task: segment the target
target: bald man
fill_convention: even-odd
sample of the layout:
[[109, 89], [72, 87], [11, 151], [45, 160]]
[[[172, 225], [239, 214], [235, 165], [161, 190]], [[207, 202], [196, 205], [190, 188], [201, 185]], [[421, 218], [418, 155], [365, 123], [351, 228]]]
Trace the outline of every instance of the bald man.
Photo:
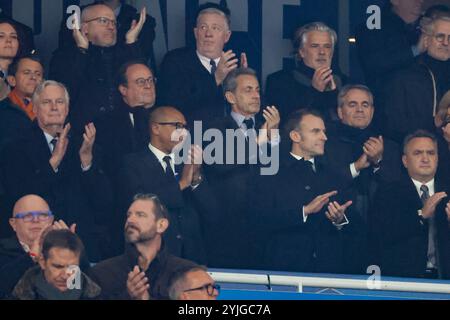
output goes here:
[[75, 25], [72, 31], [76, 46], [66, 46], [55, 51], [50, 64], [50, 78], [57, 80], [67, 85], [71, 94], [72, 104], [71, 122], [76, 131], [88, 123], [113, 110], [116, 89], [115, 82], [115, 75], [120, 66], [131, 59], [144, 60], [141, 50], [137, 41], [146, 18], [145, 7], [141, 12], [139, 20], [131, 24], [125, 36], [125, 42], [117, 42], [117, 23], [115, 13], [110, 7], [100, 4], [95, 4], [84, 8], [81, 15], [81, 23], [78, 30]]
[[[138, 193], [152, 193], [158, 195], [164, 205], [168, 207], [170, 225], [163, 238], [171, 254], [200, 263], [205, 263], [205, 255], [198, 213], [202, 210], [193, 203], [206, 204], [211, 197], [201, 173], [201, 165], [193, 164], [175, 165], [175, 147], [185, 139], [187, 133], [186, 120], [183, 114], [172, 106], [158, 107], [151, 113], [149, 121], [150, 141], [147, 148], [141, 152], [130, 154], [125, 157], [119, 175], [118, 192], [122, 217], [119, 225], [123, 226], [124, 213], [128, 207], [134, 195]], [[198, 158], [201, 154], [201, 148], [192, 146], [190, 152], [192, 156]]]
[[[0, 298], [8, 297], [16, 284], [28, 269], [35, 266], [41, 251], [41, 244], [40, 242], [42, 234], [49, 229], [65, 229], [69, 227], [62, 220], [54, 221], [54, 217], [46, 201], [42, 198], [36, 195], [26, 195], [18, 200], [14, 205], [12, 217], [8, 220], [15, 233], [14, 237], [0, 240]], [[71, 225], [70, 230], [75, 232], [75, 225]]]

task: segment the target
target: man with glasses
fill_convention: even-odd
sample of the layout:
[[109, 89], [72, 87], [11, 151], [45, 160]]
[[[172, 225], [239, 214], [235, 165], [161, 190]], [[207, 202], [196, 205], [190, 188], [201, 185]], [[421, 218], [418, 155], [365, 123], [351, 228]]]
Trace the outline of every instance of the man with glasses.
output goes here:
[[181, 270], [173, 275], [170, 281], [169, 294], [171, 300], [216, 300], [220, 292], [220, 285], [216, 284], [215, 282], [207, 272], [207, 268], [200, 266], [192, 266]]
[[208, 190], [201, 171], [201, 163], [202, 151], [199, 146], [190, 146], [187, 162], [182, 165], [177, 165], [175, 155], [188, 134], [186, 120], [183, 114], [173, 107], [166, 106], [156, 108], [150, 115], [149, 122], [150, 142], [144, 150], [125, 156], [122, 166], [119, 172], [117, 190], [120, 204], [119, 209], [125, 211], [134, 195], [138, 193], [155, 193], [168, 208], [170, 225], [164, 237], [169, 252], [177, 256], [192, 260], [198, 263], [204, 263], [206, 259], [202, 234], [198, 214], [201, 209], [212, 201], [211, 196], [207, 195]]
[[[40, 255], [41, 249], [41, 235], [50, 227], [53, 229], [68, 229], [67, 225], [61, 220], [55, 222], [53, 213], [51, 212], [47, 203], [43, 198], [35, 195], [26, 195], [17, 201], [14, 207], [12, 216], [9, 220], [9, 224], [16, 234], [13, 237], [0, 240], [0, 298], [10, 295], [15, 285], [27, 270], [35, 265]], [[70, 230], [74, 233], [76, 225], [71, 225]]]
[[435, 18], [423, 18], [421, 22], [424, 44], [426, 50], [424, 54], [420, 55], [415, 63], [406, 69], [398, 72], [385, 84], [384, 90], [383, 107], [386, 117], [385, 127], [386, 135], [400, 143], [407, 134], [418, 129], [424, 129], [431, 132], [435, 130], [434, 117], [437, 112], [439, 101], [450, 87], [450, 70], [448, 66], [448, 60], [450, 56], [450, 16], [439, 16]]
[[54, 54], [50, 66], [50, 78], [60, 81], [68, 86], [72, 96], [74, 108], [71, 114], [71, 121], [76, 131], [81, 132], [84, 125], [113, 110], [114, 106], [115, 85], [114, 81], [117, 70], [122, 64], [131, 59], [142, 59], [143, 57], [137, 40], [146, 19], [145, 7], [141, 12], [139, 21], [133, 22], [125, 36], [125, 42], [117, 43], [117, 24], [115, 14], [111, 8], [102, 4], [95, 4], [83, 8], [80, 25], [73, 24], [73, 35], [76, 45], [58, 49]]

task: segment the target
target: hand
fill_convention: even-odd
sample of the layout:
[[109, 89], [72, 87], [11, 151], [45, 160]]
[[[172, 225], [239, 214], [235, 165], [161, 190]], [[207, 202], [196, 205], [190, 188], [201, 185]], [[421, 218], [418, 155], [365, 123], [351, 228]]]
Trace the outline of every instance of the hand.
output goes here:
[[149, 287], [148, 279], [144, 272], [140, 272], [139, 267], [135, 266], [132, 271], [128, 274], [127, 285], [127, 291], [129, 295], [132, 299], [139, 300], [150, 300], [150, 296], [148, 291]]
[[30, 247], [30, 253], [33, 253], [32, 259], [36, 262], [37, 262], [41, 254], [42, 240], [43, 235], [47, 233], [48, 231], [52, 230], [52, 226], [50, 225], [45, 228], [42, 229], [32, 243], [32, 244]]
[[71, 127], [69, 123], [65, 125], [63, 130], [58, 139], [49, 162], [53, 169], [57, 170], [65, 155], [69, 141], [68, 136], [68, 131], [69, 133]]
[[93, 123], [89, 123], [89, 124], [85, 126], [85, 131], [83, 135], [83, 142], [81, 147], [79, 151], [79, 154], [82, 166], [85, 168], [89, 167], [92, 163], [93, 156], [92, 152], [95, 140], [96, 134], [96, 129]]
[[193, 182], [199, 180], [201, 175], [201, 168], [203, 152], [200, 146], [192, 145], [189, 151], [188, 156], [188, 161], [184, 164], [183, 169], [182, 175], [179, 182], [180, 189], [183, 190], [192, 185]]
[[368, 161], [374, 165], [378, 164], [381, 160], [383, 156], [384, 148], [384, 144], [382, 136], [380, 136], [377, 138], [373, 137], [369, 138], [369, 140], [364, 143], [363, 150], [366, 155], [367, 155]]
[[422, 216], [424, 219], [428, 219], [434, 216], [435, 211], [437, 206], [442, 200], [443, 198], [447, 197], [447, 196], [446, 192], [439, 192], [437, 193], [436, 193], [428, 199], [427, 199], [423, 208], [422, 209]]
[[447, 215], [447, 219], [449, 223], [449, 228], [450, 226], [450, 201], [449, 201], [446, 206], [445, 211]]
[[58, 220], [60, 221], [55, 221], [52, 226], [52, 230], [69, 230], [73, 233], [75, 234], [76, 232], [76, 224], [72, 224], [69, 229], [66, 223], [62, 220]]
[[272, 129], [274, 130], [279, 128], [280, 120], [280, 116], [279, 112], [275, 106], [270, 106], [263, 110], [263, 116], [266, 121], [261, 128], [260, 136], [258, 138], [258, 144], [260, 145], [263, 143], [267, 142], [267, 140], [271, 141], [273, 137], [272, 136]]
[[79, 47], [87, 50], [89, 47], [89, 41], [85, 35], [80, 31], [79, 21], [80, 17], [76, 16], [73, 22], [74, 22], [72, 26], [73, 32], [73, 37], [78, 48]]
[[229, 72], [238, 67], [238, 59], [234, 58], [236, 57], [235, 52], [234, 54], [232, 50], [228, 50], [228, 51], [223, 53], [217, 67], [215, 74], [216, 83], [218, 86], [222, 84]]
[[352, 204], [352, 201], [349, 201], [345, 203], [345, 204], [341, 206], [338, 202], [335, 201], [330, 203], [329, 202], [328, 209], [326, 212], [326, 216], [332, 223], [337, 224], [341, 224], [344, 219], [345, 212], [348, 207]]
[[248, 62], [247, 58], [246, 53], [242, 52], [244, 53], [241, 53], [240, 60], [240, 67], [243, 68], [248, 68]]
[[141, 31], [146, 20], [146, 8], [145, 6], [141, 9], [140, 14], [139, 21], [133, 20], [130, 28], [125, 37], [126, 39], [126, 43], [129, 44], [135, 43], [137, 40]]
[[355, 167], [355, 169], [359, 172], [364, 169], [369, 167], [370, 166], [370, 162], [368, 160], [367, 154], [365, 153], [363, 153], [358, 160], [354, 163]]
[[446, 140], [449, 145], [450, 143], [450, 123], [449, 123], [444, 127], [442, 127], [443, 135], [444, 139]]
[[334, 81], [332, 73], [332, 69], [330, 67], [324, 66], [325, 67], [321, 67], [316, 70], [313, 76], [312, 82], [312, 86], [317, 90], [321, 92], [325, 91], [330, 84], [330, 90], [334, 90], [336, 89], [336, 85]]
[[325, 204], [329, 203], [329, 198], [337, 194], [337, 191], [331, 191], [331, 192], [321, 195], [318, 196], [306, 206], [304, 208], [304, 214], [307, 216], [311, 214], [317, 213], [322, 210]]

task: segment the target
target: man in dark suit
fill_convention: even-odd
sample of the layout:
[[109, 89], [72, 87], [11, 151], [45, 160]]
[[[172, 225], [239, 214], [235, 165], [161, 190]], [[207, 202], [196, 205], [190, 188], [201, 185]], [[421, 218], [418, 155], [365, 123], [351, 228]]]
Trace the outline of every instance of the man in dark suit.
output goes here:
[[[251, 255], [248, 247], [249, 243], [247, 214], [249, 205], [249, 191], [254, 178], [262, 172], [262, 156], [277, 155], [279, 142], [278, 129], [280, 119], [277, 107], [269, 107], [260, 112], [261, 107], [260, 88], [255, 71], [248, 68], [239, 68], [231, 71], [225, 80], [223, 86], [224, 94], [231, 107], [231, 113], [225, 117], [219, 118], [211, 122], [210, 129], [219, 130], [223, 138], [222, 142], [214, 141], [206, 147], [205, 151], [217, 143], [222, 149], [222, 153], [216, 152], [217, 160], [209, 163], [204, 168], [209, 185], [219, 201], [221, 209], [216, 221], [206, 229], [213, 230], [210, 235], [212, 238], [206, 242], [211, 246], [211, 255], [210, 266], [219, 267], [248, 267], [252, 266]], [[240, 146], [245, 146], [241, 150]], [[233, 149], [234, 154], [230, 154]]]
[[375, 235], [379, 245], [379, 261], [382, 275], [389, 276], [439, 278], [450, 279], [450, 204], [448, 196], [449, 189], [445, 181], [439, 180], [436, 174], [438, 160], [437, 141], [433, 135], [421, 130], [405, 137], [402, 161], [408, 173], [402, 180], [379, 188], [376, 198], [374, 213], [374, 227], [378, 231]]
[[[171, 105], [177, 107], [186, 117], [190, 125], [195, 120], [207, 121], [224, 115], [225, 106], [222, 93], [222, 83], [229, 72], [238, 67], [238, 60], [231, 50], [224, 52], [224, 47], [231, 37], [230, 24], [230, 10], [214, 4], [208, 3], [200, 7], [194, 31], [196, 42], [196, 48], [184, 48], [176, 49], [167, 53], [160, 67], [158, 87], [158, 105]], [[246, 66], [246, 56], [241, 54], [241, 65]]]
[[286, 124], [286, 130], [292, 144], [291, 152], [281, 157], [280, 169], [277, 175], [266, 177], [262, 176], [256, 181], [253, 197], [253, 225], [257, 232], [257, 242], [261, 256], [260, 268], [285, 271], [335, 273], [362, 273], [364, 248], [362, 238], [361, 222], [358, 215], [353, 213], [349, 207], [353, 204], [347, 196], [340, 180], [329, 170], [321, 157], [324, 153], [326, 138], [324, 121], [317, 111], [302, 109], [291, 114]]
[[[167, 207], [169, 211], [169, 219], [170, 225], [164, 237], [169, 253], [201, 263], [204, 263], [206, 259], [203, 240], [196, 203], [205, 203], [208, 198], [202, 199], [206, 187], [200, 169], [200, 165], [193, 162], [185, 163], [182, 167], [174, 164], [179, 159], [174, 156], [177, 151], [176, 146], [183, 142], [187, 135], [186, 126], [186, 121], [182, 113], [172, 107], [159, 107], [152, 112], [149, 120], [150, 142], [145, 150], [125, 156], [122, 166], [119, 172], [117, 189], [120, 203], [118, 207], [124, 212], [135, 195], [139, 193], [155, 193]], [[201, 149], [191, 146], [190, 157], [201, 157]], [[119, 216], [117, 221], [123, 221], [124, 216]]]
[[64, 124], [69, 110], [69, 97], [66, 89], [63, 84], [53, 81], [44, 81], [36, 90], [33, 96], [33, 106], [36, 120], [28, 137], [13, 142], [4, 149], [5, 153], [2, 167], [2, 180], [6, 195], [6, 200], [11, 212], [12, 205], [21, 197], [28, 194], [37, 194], [47, 201], [58, 219], [62, 219], [70, 223], [77, 223], [80, 235], [87, 244], [87, 251], [93, 260], [99, 259], [108, 247], [108, 234], [103, 234], [104, 218], [106, 213], [102, 210], [104, 205], [112, 201], [110, 188], [100, 165], [95, 159], [93, 149], [96, 134], [95, 127], [91, 124], [87, 125], [81, 142], [76, 137], [69, 139], [70, 124]]
[[338, 103], [337, 112], [340, 122], [330, 125], [328, 132], [329, 140], [327, 141], [325, 154], [331, 170], [335, 171], [342, 179], [352, 185], [355, 200], [352, 207], [358, 211], [365, 220], [379, 182], [393, 181], [399, 178], [401, 172], [400, 151], [398, 146], [395, 142], [383, 137], [377, 129], [373, 127], [372, 121], [375, 110], [372, 92], [364, 85], [347, 85], [340, 90], [338, 97]]

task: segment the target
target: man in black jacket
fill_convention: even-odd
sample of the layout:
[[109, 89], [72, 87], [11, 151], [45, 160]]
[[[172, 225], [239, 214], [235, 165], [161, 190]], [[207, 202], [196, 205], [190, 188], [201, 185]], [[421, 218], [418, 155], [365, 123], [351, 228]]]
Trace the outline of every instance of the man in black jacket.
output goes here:
[[127, 212], [127, 218], [124, 229], [125, 237], [127, 245], [124, 254], [101, 262], [92, 268], [89, 273], [93, 280], [101, 286], [102, 292], [101, 299], [134, 299], [138, 300], [161, 299], [169, 299], [169, 283], [171, 276], [179, 270], [189, 267], [195, 267], [194, 263], [169, 254], [163, 244], [162, 236], [169, 226], [169, 214], [166, 207], [162, 204], [157, 196], [152, 194], [136, 194]]
[[387, 136], [400, 143], [408, 133], [421, 129], [433, 132], [435, 128], [434, 121], [439, 101], [450, 87], [449, 77], [450, 73], [448, 61], [450, 54], [450, 17], [444, 16], [431, 20], [423, 26], [425, 53], [417, 58], [416, 62], [409, 67], [396, 73], [385, 84], [383, 95], [384, 110], [386, 117], [384, 128]]
[[439, 179], [436, 175], [438, 159], [437, 143], [436, 139], [432, 134], [420, 130], [405, 138], [402, 161], [409, 174], [397, 182], [380, 187], [376, 197], [374, 212], [376, 233], [374, 234], [379, 245], [379, 261], [382, 275], [389, 276], [439, 278], [450, 279], [450, 202], [448, 196], [448, 182]]
[[337, 70], [332, 68], [332, 61], [337, 38], [336, 32], [322, 22], [315, 22], [303, 26], [297, 29], [293, 38], [293, 45], [295, 53], [296, 68], [291, 70], [282, 70], [272, 74], [267, 77], [266, 91], [266, 97], [268, 105], [275, 105], [279, 108], [282, 119], [287, 117], [295, 110], [302, 108], [313, 108], [321, 111], [327, 121], [336, 118], [335, 111], [337, 94], [345, 79]]
[[86, 124], [95, 120], [101, 115], [113, 110], [116, 89], [114, 81], [116, 75], [116, 71], [122, 64], [131, 59], [142, 59], [142, 54], [137, 40], [146, 18], [145, 7], [141, 12], [139, 21], [131, 26], [126, 35], [126, 43], [117, 43], [117, 21], [114, 13], [107, 5], [96, 4], [87, 7], [82, 11], [80, 30], [74, 24], [73, 35], [77, 46], [69, 46], [61, 48], [54, 52], [50, 65], [50, 78], [62, 82], [67, 86], [73, 102], [70, 118], [76, 132], [81, 133]]
[[49, 204], [56, 217], [71, 223], [77, 223], [80, 236], [87, 245], [87, 250], [93, 260], [101, 258], [103, 251], [109, 249], [108, 234], [104, 232], [105, 216], [104, 205], [112, 201], [110, 186], [101, 167], [94, 154], [93, 147], [96, 135], [95, 128], [92, 124], [87, 125], [81, 142], [78, 136], [69, 139], [70, 124], [65, 124], [69, 108], [69, 98], [66, 88], [60, 83], [48, 80], [42, 83], [36, 90], [33, 97], [33, 104], [36, 120], [28, 137], [13, 142], [5, 148], [1, 176], [9, 213], [17, 199], [28, 194], [35, 194], [44, 198]]
[[365, 250], [363, 239], [364, 234], [359, 216], [349, 208], [352, 204], [345, 192], [345, 187], [321, 159], [327, 138], [324, 123], [319, 113], [306, 109], [301, 109], [290, 116], [285, 126], [292, 143], [291, 152], [282, 156], [280, 170], [277, 175], [267, 177], [261, 176], [255, 183], [252, 199], [253, 208], [253, 225], [257, 232], [257, 245], [253, 250], [259, 250], [260, 258], [260, 268], [284, 271], [330, 273], [362, 273], [364, 264], [363, 255]]

